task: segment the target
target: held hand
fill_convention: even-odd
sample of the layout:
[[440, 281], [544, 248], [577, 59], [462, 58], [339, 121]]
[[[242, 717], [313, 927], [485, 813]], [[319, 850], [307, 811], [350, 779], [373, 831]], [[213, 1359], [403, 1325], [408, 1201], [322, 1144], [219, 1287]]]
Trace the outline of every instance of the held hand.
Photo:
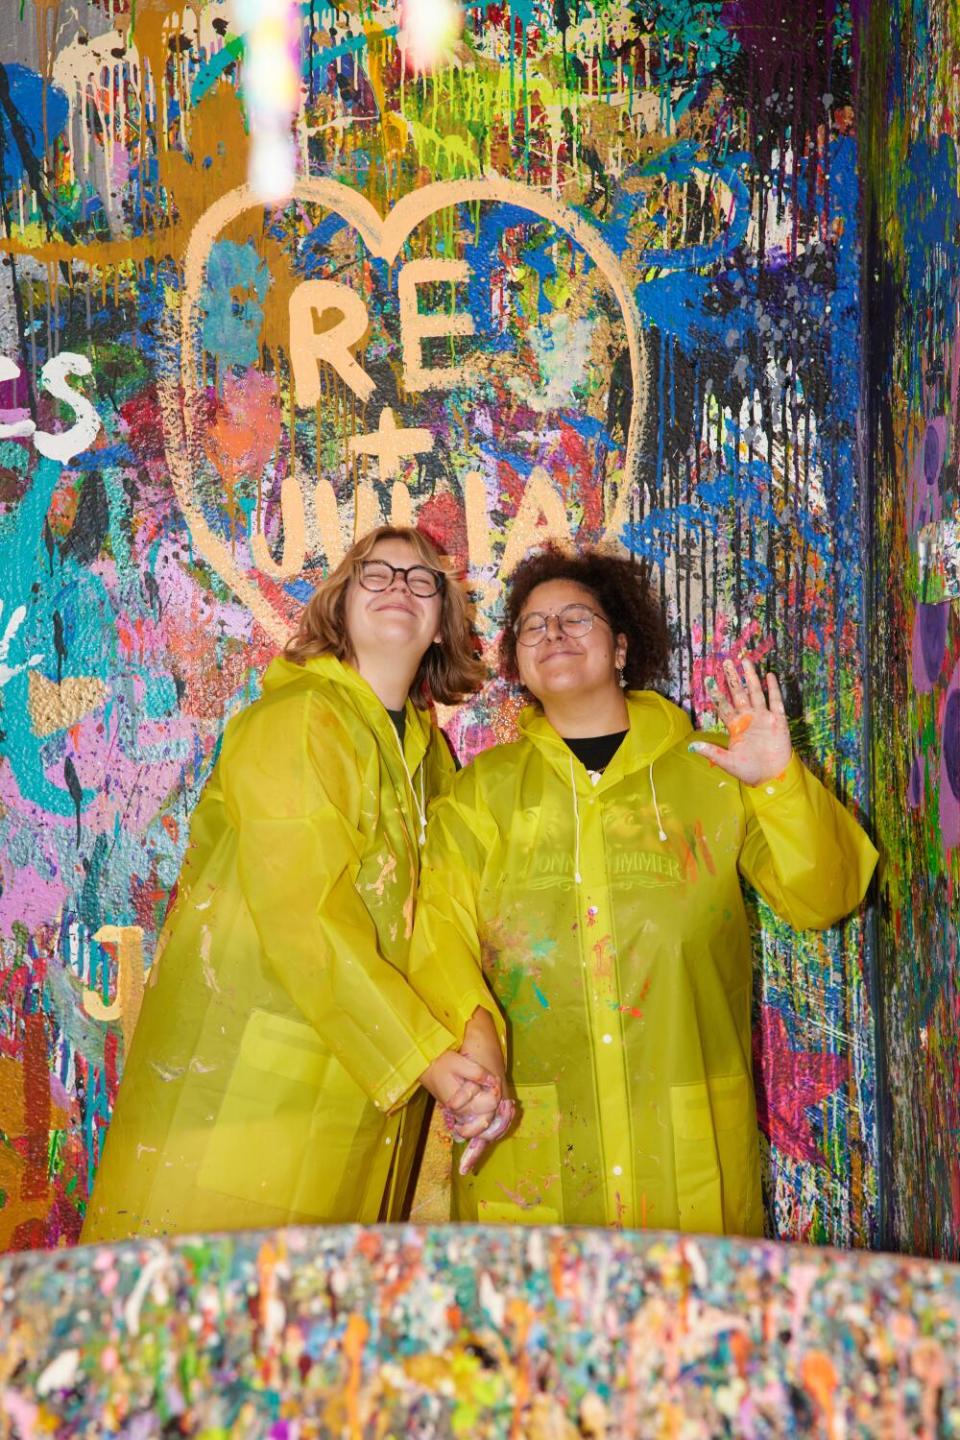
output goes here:
[[730, 700], [716, 686], [719, 714], [730, 735], [730, 741], [727, 749], [699, 740], [692, 741], [689, 748], [749, 786], [761, 784], [782, 774], [790, 760], [792, 749], [788, 723], [778, 682], [772, 673], [766, 676], [768, 703], [754, 665], [748, 660], [743, 661], [745, 684], [740, 678], [733, 661], [725, 660], [724, 669]]
[[503, 1136], [513, 1123], [516, 1111], [516, 1101], [505, 1097], [499, 1104], [492, 1120], [482, 1132], [469, 1140], [464, 1151], [458, 1168], [461, 1176], [466, 1176], [476, 1167], [485, 1150]]
[[445, 1123], [455, 1141], [471, 1141], [484, 1133], [494, 1119], [506, 1088], [503, 1054], [491, 1014], [484, 1007], [478, 1006], [466, 1024], [461, 1053], [483, 1067], [490, 1078], [481, 1091], [465, 1107], [448, 1106], [444, 1113]]
[[442, 1113], [444, 1122], [454, 1141], [459, 1142], [470, 1140], [484, 1132], [494, 1118], [502, 1098], [502, 1084], [497, 1076], [489, 1076], [487, 1081], [471, 1099], [458, 1109], [451, 1106], [445, 1107]]
[[448, 1050], [435, 1059], [420, 1076], [420, 1082], [444, 1108], [458, 1113], [468, 1108], [481, 1091], [494, 1090], [498, 1103], [500, 1096], [500, 1082], [479, 1064], [456, 1050]]

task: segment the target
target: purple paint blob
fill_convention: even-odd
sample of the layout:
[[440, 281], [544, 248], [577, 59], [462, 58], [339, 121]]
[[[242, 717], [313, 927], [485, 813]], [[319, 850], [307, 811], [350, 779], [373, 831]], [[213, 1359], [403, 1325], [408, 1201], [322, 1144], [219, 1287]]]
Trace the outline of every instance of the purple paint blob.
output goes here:
[[928, 485], [934, 485], [939, 478], [943, 463], [946, 447], [947, 425], [945, 417], [938, 417], [928, 424], [925, 434], [923, 460], [924, 477]]
[[951, 601], [938, 604], [918, 604], [915, 616], [912, 644], [912, 674], [915, 687], [919, 693], [931, 693], [942, 668], [945, 653]]
[[940, 791], [940, 823], [945, 851], [960, 845], [960, 662], [951, 675], [944, 715], [941, 742]]
[[948, 697], [944, 718], [943, 733], [943, 772], [954, 798], [960, 801], [960, 690], [954, 690]]
[[907, 792], [907, 801], [911, 809], [917, 809], [921, 803], [922, 795], [921, 765], [919, 754], [915, 753], [910, 773]]

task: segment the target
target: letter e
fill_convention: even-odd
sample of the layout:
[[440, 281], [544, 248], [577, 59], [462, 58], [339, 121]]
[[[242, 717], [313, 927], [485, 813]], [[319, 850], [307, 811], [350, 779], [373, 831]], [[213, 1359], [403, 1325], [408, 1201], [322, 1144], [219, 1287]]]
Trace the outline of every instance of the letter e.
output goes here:
[[398, 279], [401, 344], [403, 355], [403, 383], [406, 391], [417, 392], [432, 389], [452, 389], [465, 381], [468, 372], [465, 365], [435, 367], [423, 364], [422, 343], [427, 338], [474, 334], [474, 323], [471, 315], [455, 312], [448, 314], [419, 314], [417, 286], [448, 281], [452, 286], [469, 278], [469, 267], [466, 261], [435, 259], [421, 259], [408, 262], [401, 270]]

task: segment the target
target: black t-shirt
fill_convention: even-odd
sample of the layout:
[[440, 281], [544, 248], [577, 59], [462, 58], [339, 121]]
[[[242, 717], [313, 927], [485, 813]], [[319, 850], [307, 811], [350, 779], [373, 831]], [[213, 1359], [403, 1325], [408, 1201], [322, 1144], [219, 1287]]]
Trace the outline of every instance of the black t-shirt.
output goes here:
[[565, 743], [587, 770], [596, 773], [602, 773], [617, 752], [628, 731], [592, 737], [565, 738]]
[[391, 719], [394, 725], [401, 743], [403, 743], [405, 735], [405, 709], [395, 710], [387, 708], [387, 712]]

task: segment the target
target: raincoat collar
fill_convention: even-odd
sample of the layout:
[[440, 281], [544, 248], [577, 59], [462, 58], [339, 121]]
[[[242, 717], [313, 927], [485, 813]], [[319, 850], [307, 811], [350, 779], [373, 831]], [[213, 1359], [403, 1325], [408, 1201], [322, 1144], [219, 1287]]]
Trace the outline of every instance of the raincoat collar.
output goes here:
[[[266, 694], [308, 676], [316, 677], [342, 690], [360, 716], [373, 730], [385, 751], [399, 758], [400, 750], [398, 734], [390, 715], [370, 685], [354, 668], [332, 655], [313, 656], [301, 665], [280, 655], [270, 663], [263, 676], [263, 690]], [[408, 697], [404, 709], [406, 723], [402, 754], [411, 773], [415, 773], [428, 748], [432, 727], [429, 713], [418, 709]]]
[[527, 706], [519, 718], [520, 734], [540, 751], [566, 784], [570, 783], [572, 774], [577, 790], [585, 794], [601, 792], [637, 769], [646, 769], [693, 730], [689, 717], [673, 703], [653, 691], [632, 691], [626, 693], [629, 727], [627, 735], [596, 786], [591, 783], [587, 771], [537, 706]]

